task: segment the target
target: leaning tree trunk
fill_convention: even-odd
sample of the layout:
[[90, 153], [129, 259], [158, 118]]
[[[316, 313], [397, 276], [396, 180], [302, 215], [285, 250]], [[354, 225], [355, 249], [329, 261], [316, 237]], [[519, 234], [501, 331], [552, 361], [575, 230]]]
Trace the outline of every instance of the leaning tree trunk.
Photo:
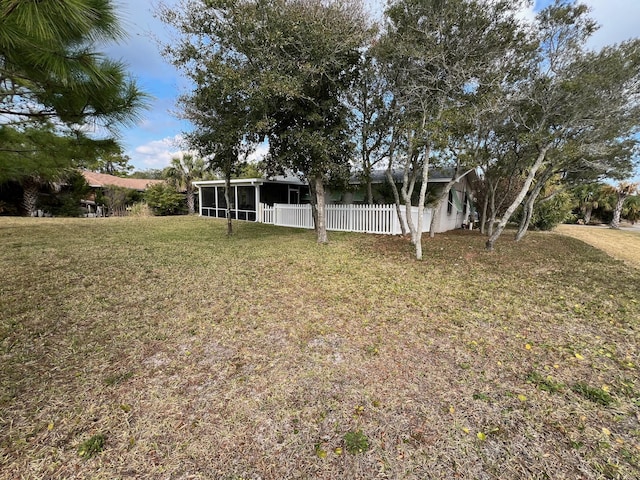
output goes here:
[[532, 194], [527, 199], [523, 206], [523, 213], [522, 218], [519, 225], [518, 230], [515, 236], [515, 241], [520, 241], [524, 236], [527, 231], [531, 221], [533, 215], [534, 209], [534, 204], [535, 200]]
[[386, 177], [391, 187], [394, 198], [396, 209], [397, 218], [400, 225], [401, 231], [403, 236], [406, 236], [408, 230], [405, 218], [404, 220], [401, 213], [401, 209], [400, 196], [397, 187], [394, 180], [392, 171], [393, 161], [393, 157], [395, 150], [395, 144], [396, 140], [393, 136], [391, 144], [389, 148], [389, 162], [387, 168], [385, 172]]
[[402, 234], [404, 237], [407, 233], [407, 227], [406, 220], [402, 216], [401, 208], [400, 199], [399, 193], [394, 181], [393, 176], [390, 169], [386, 169], [386, 177], [390, 184], [393, 193], [396, 211]]
[[[430, 221], [429, 234], [429, 238], [435, 238], [435, 231], [440, 219], [440, 211], [443, 200], [442, 196], [440, 196], [434, 205], [433, 203], [432, 213]], [[451, 187], [449, 186], [445, 187], [447, 198]]]
[[620, 229], [620, 219], [622, 210], [626, 195], [618, 193], [618, 197], [616, 205], [613, 214], [613, 218], [610, 224], [610, 228], [615, 229]]
[[316, 199], [316, 207], [317, 215], [316, 226], [317, 242], [323, 244], [328, 243], [328, 239], [326, 227], [326, 216], [325, 212], [326, 208], [325, 201], [325, 194], [324, 185], [322, 177], [319, 175], [313, 179], [315, 185]]
[[553, 168], [547, 168], [542, 176], [536, 184], [531, 192], [524, 205], [523, 217], [522, 218], [517, 232], [515, 237], [515, 241], [520, 241], [526, 234], [530, 225], [531, 220], [533, 216], [535, 204], [545, 185], [552, 176], [553, 174]]
[[501, 218], [492, 235], [490, 236], [485, 245], [488, 251], [493, 251], [495, 243], [502, 233], [511, 217], [524, 198], [532, 184], [538, 170], [543, 164], [549, 147], [545, 146], [540, 151], [536, 160], [532, 166], [526, 179], [519, 193], [511, 204]]
[[496, 192], [498, 186], [496, 182], [496, 184], [492, 186], [489, 193], [490, 197], [490, 213], [488, 222], [487, 227], [487, 234], [490, 238], [492, 236], [494, 231], [497, 214], [496, 204], [495, 200]]
[[39, 190], [40, 184], [34, 177], [28, 177], [22, 182], [23, 192], [22, 207], [26, 215], [31, 217], [36, 216], [37, 210], [37, 205], [39, 194]]
[[226, 206], [227, 231], [227, 236], [231, 236], [233, 233], [231, 211], [230, 193], [231, 185], [231, 175], [230, 171], [225, 174], [225, 183], [224, 194]]
[[515, 236], [515, 241], [520, 241], [525, 235], [528, 230], [534, 211], [535, 203], [542, 189], [542, 182], [539, 182], [534, 189], [529, 195], [523, 207], [523, 215], [517, 232]]

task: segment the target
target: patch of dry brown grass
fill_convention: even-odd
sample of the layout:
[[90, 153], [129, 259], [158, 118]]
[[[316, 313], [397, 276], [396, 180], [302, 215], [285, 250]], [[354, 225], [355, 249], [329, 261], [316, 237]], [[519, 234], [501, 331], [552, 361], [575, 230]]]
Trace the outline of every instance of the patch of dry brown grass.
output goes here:
[[[518, 244], [505, 240], [494, 254], [484, 252], [484, 239], [475, 232], [453, 232], [425, 241], [425, 262], [415, 262], [404, 238], [332, 233], [329, 246], [316, 245], [311, 232], [238, 222], [235, 237], [225, 238], [223, 221], [186, 217], [121, 219], [0, 219], [1, 318], [0, 323], [0, 478], [213, 478], [217, 479], [346, 478], [638, 478], [640, 471], [640, 397], [638, 333], [640, 274], [582, 243], [554, 234], [531, 234]], [[99, 433], [105, 436], [104, 449], [89, 459], [78, 455], [78, 446]], [[355, 455], [347, 453], [345, 435], [360, 431], [368, 438], [369, 450]]]
[[559, 225], [555, 230], [556, 232], [576, 238], [605, 252], [615, 258], [636, 266], [640, 266], [640, 229], [636, 230], [616, 230], [601, 226], [573, 225]]

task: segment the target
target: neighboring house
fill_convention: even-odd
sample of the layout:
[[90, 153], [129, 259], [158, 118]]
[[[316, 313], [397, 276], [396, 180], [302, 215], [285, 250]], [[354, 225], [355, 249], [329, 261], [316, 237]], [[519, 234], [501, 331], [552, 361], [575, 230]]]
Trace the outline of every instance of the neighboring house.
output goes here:
[[82, 200], [82, 205], [86, 212], [86, 216], [101, 216], [106, 214], [105, 207], [96, 203], [97, 193], [99, 190], [102, 194], [110, 187], [117, 187], [132, 190], [139, 192], [143, 192], [150, 186], [160, 183], [164, 183], [164, 180], [126, 178], [112, 175], [83, 170], [82, 173], [87, 183], [91, 188], [91, 192], [86, 199]]
[[[308, 228], [312, 227], [309, 205], [309, 189], [307, 184], [294, 176], [287, 177], [236, 179], [232, 180], [230, 193], [231, 217], [234, 219]], [[364, 206], [366, 186], [362, 184], [356, 176], [351, 179], [349, 188], [343, 191], [326, 189], [326, 202], [328, 206], [329, 224], [333, 222], [334, 217], [354, 215], [359, 218], [341, 220], [336, 218], [335, 223], [346, 226], [335, 229], [355, 231], [365, 231], [379, 233], [398, 233], [399, 227], [397, 220], [386, 218], [390, 215], [395, 216], [395, 208], [389, 207], [393, 202], [391, 188], [386, 180], [384, 171], [376, 171], [372, 173], [373, 206]], [[467, 224], [471, 211], [471, 193], [468, 180], [464, 178], [451, 189], [448, 200], [442, 204], [436, 232], [438, 233], [459, 228]], [[224, 197], [224, 180], [194, 181], [199, 191], [199, 212], [202, 216], [226, 218], [226, 203]], [[433, 171], [430, 175], [428, 186], [432, 200], [450, 179], [453, 172]], [[426, 209], [425, 215], [424, 230], [428, 231], [431, 214], [431, 209]], [[401, 183], [402, 174], [396, 171], [393, 176], [397, 183]], [[281, 214], [274, 213], [274, 208], [289, 212]], [[357, 224], [362, 225], [358, 228], [346, 227]]]
[[94, 189], [98, 189], [111, 186], [126, 188], [142, 192], [152, 185], [165, 182], [162, 180], [145, 179], [129, 178], [125, 178], [107, 174], [99, 173], [83, 170], [82, 173], [90, 187]]

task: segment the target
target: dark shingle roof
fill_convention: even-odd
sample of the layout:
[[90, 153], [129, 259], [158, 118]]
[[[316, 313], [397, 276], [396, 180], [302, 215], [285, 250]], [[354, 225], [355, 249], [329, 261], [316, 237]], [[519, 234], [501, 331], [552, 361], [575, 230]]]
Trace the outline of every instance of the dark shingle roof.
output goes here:
[[[453, 168], [446, 168], [442, 169], [430, 168], [429, 175], [429, 181], [442, 181], [451, 179], [454, 173]], [[382, 169], [371, 171], [372, 183], [384, 183], [386, 180], [386, 170]], [[402, 183], [404, 172], [402, 169], [394, 169], [392, 172], [392, 176], [397, 183]], [[351, 176], [349, 183], [354, 184], [359, 184], [361, 180], [361, 174], [358, 172]]]

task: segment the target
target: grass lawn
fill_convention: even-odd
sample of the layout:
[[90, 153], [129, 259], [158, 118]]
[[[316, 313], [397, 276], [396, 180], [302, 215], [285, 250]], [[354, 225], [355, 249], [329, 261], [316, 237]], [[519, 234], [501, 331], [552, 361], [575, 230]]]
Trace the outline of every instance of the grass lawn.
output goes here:
[[507, 479], [640, 479], [640, 271], [581, 242], [558, 234], [530, 233], [519, 245], [504, 237], [493, 254], [484, 252], [484, 238], [475, 232], [458, 231], [425, 240], [425, 262], [413, 261], [411, 245], [397, 237], [330, 233], [330, 245], [315, 245], [313, 232], [237, 222], [234, 238], [224, 237], [224, 221], [185, 217], [110, 219], [0, 219], [0, 478], [183, 479]]
[[606, 252], [615, 258], [617, 258], [636, 266], [640, 267], [640, 229], [632, 230], [614, 230], [607, 227], [599, 226], [571, 225], [559, 225], [556, 229], [558, 233], [561, 233], [581, 240]]

